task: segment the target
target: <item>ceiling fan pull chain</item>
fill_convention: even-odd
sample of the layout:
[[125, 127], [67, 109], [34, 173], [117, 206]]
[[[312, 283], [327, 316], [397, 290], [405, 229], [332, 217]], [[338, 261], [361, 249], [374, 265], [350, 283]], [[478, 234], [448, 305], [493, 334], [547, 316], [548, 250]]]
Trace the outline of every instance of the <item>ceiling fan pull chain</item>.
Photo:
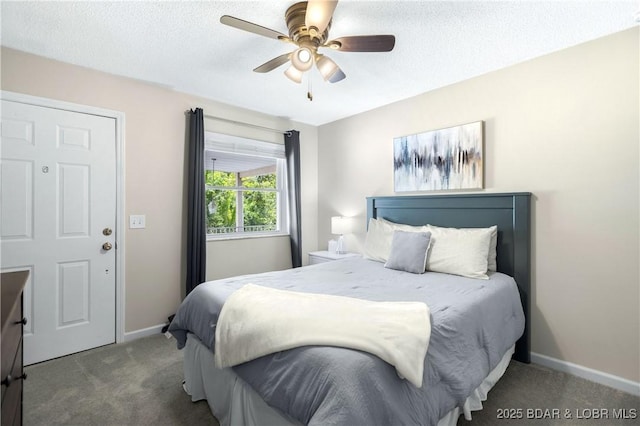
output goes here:
[[312, 88], [311, 75], [308, 75], [308, 91], [307, 96], [310, 102], [311, 101], [313, 100]]

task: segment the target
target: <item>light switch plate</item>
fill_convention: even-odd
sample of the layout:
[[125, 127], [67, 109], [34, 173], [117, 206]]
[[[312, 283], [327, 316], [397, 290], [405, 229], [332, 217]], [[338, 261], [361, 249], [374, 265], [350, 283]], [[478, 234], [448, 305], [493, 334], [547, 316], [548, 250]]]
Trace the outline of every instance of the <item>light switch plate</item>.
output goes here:
[[145, 223], [145, 215], [130, 215], [129, 220], [129, 228], [132, 229], [140, 229], [145, 228], [146, 224]]

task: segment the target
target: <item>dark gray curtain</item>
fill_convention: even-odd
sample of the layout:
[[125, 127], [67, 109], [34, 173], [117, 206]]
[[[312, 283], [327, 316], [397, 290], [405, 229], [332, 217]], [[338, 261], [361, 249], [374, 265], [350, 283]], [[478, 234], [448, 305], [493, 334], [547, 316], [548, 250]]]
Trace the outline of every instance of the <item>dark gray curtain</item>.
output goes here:
[[188, 172], [187, 177], [188, 195], [187, 221], [188, 219], [186, 262], [187, 260], [186, 292], [187, 296], [197, 285], [205, 281], [206, 267], [205, 187], [204, 166], [204, 124], [203, 111], [200, 107], [189, 112], [188, 161]]
[[295, 130], [286, 132], [284, 137], [287, 168], [287, 175], [289, 206], [289, 215], [290, 237], [292, 264], [294, 268], [302, 266], [301, 226], [301, 207], [300, 184], [300, 152], [299, 131]]

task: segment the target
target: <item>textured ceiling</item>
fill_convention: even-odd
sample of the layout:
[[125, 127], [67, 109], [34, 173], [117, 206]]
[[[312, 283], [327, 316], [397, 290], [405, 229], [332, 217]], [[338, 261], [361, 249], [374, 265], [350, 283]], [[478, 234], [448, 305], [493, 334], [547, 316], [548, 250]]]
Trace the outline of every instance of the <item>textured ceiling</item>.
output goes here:
[[351, 35], [392, 34], [396, 36], [396, 48], [390, 53], [367, 53], [325, 52], [338, 63], [348, 78], [335, 84], [325, 83], [315, 69], [310, 75], [314, 98], [312, 102], [306, 99], [307, 81], [296, 85], [283, 75], [286, 65], [266, 74], [253, 73], [252, 69], [274, 57], [291, 50], [291, 45], [219, 24], [220, 15], [228, 14], [285, 33], [284, 12], [294, 1], [272, 1], [152, 2], [19, 2], [1, 1], [2, 45], [58, 60], [161, 85], [180, 91], [277, 116], [315, 125], [323, 124], [609, 34], [637, 25], [638, 1], [468, 1], [340, 1], [335, 11], [329, 38]]

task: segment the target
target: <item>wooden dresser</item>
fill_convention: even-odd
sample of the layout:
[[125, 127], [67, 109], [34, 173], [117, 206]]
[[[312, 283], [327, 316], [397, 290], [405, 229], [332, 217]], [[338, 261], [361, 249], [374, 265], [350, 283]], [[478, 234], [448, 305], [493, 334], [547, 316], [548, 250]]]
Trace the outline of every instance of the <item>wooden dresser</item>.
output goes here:
[[1, 367], [1, 422], [2, 426], [22, 425], [22, 408], [23, 380], [27, 378], [23, 370], [23, 356], [22, 347], [23, 327], [26, 323], [26, 318], [23, 317], [23, 309], [22, 296], [29, 272], [25, 271], [19, 271], [0, 274], [1, 301], [1, 332], [0, 336], [1, 344], [1, 357], [0, 361]]

